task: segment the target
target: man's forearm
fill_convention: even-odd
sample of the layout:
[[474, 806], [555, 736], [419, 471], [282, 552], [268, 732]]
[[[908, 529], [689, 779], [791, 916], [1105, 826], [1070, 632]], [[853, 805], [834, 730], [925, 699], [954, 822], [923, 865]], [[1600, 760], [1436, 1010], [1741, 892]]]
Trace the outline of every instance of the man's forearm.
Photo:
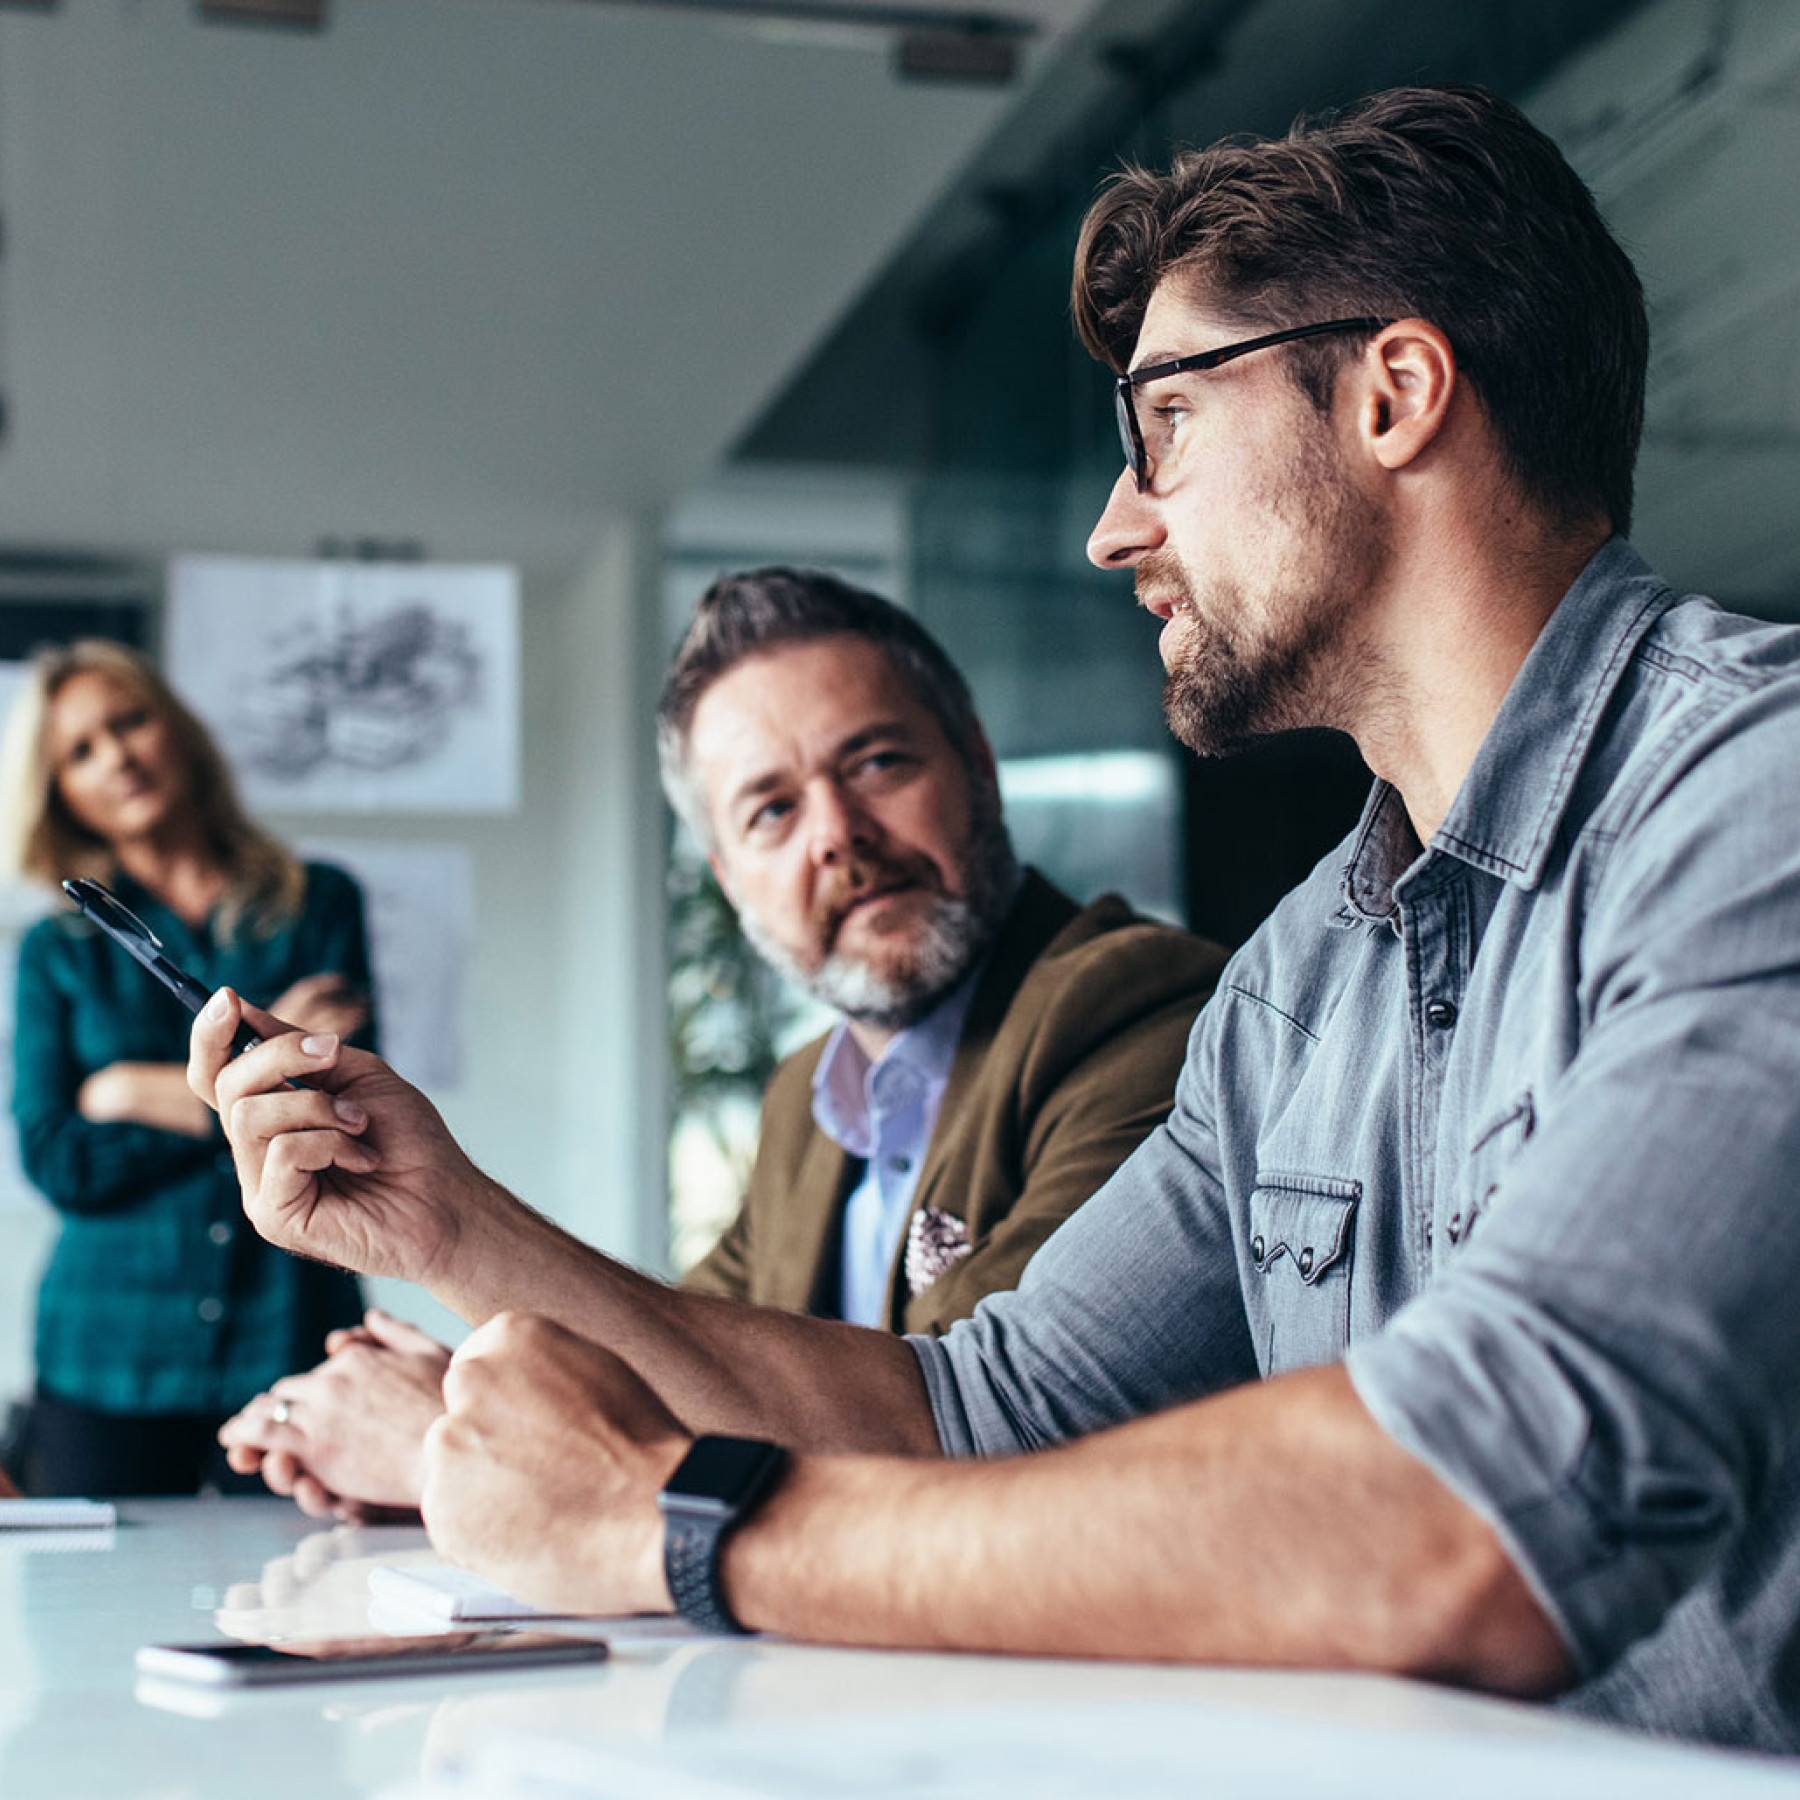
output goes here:
[[939, 1446], [918, 1361], [902, 1340], [881, 1332], [683, 1292], [612, 1260], [496, 1189], [441, 1270], [426, 1282], [436, 1297], [475, 1325], [504, 1310], [538, 1313], [607, 1348], [632, 1365], [692, 1431], [766, 1437], [801, 1450], [936, 1454]]
[[1241, 1389], [1045, 1453], [986, 1464], [802, 1457], [766, 1509], [727, 1542], [723, 1576], [732, 1610], [749, 1626], [822, 1641], [1068, 1655], [1375, 1669], [1434, 1676], [1512, 1692], [1542, 1692], [1567, 1682], [1570, 1671], [1561, 1640], [1484, 1522], [1374, 1424], [1339, 1368]]

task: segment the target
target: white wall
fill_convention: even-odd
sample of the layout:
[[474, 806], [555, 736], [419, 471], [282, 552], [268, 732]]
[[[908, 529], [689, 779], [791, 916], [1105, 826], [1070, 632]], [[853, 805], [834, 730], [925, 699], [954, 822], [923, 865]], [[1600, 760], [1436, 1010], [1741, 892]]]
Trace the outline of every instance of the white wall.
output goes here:
[[[450, 1127], [483, 1169], [580, 1237], [654, 1270], [666, 1266], [664, 1107], [666, 1056], [662, 1007], [662, 807], [655, 779], [652, 726], [658, 668], [654, 597], [659, 541], [654, 519], [613, 519], [597, 534], [589, 558], [568, 582], [527, 590], [523, 608], [523, 809], [515, 818], [472, 822], [448, 831], [442, 819], [419, 826], [420, 837], [461, 839], [474, 851], [476, 870], [475, 948], [467, 978], [466, 1079], [457, 1093], [437, 1096]], [[417, 1291], [382, 1282], [382, 1303], [449, 1336], [458, 1326]]]
[[546, 1187], [559, 1220], [579, 1235], [654, 1270], [666, 1269], [666, 1110], [668, 1079], [663, 957], [665, 813], [656, 774], [652, 724], [663, 665], [655, 605], [661, 566], [660, 536], [647, 520], [610, 529], [563, 602], [560, 683], [564, 709], [551, 791], [559, 793], [561, 898], [556, 964], [560, 1031], [546, 1048], [554, 1054], [559, 1114], [556, 1166]]

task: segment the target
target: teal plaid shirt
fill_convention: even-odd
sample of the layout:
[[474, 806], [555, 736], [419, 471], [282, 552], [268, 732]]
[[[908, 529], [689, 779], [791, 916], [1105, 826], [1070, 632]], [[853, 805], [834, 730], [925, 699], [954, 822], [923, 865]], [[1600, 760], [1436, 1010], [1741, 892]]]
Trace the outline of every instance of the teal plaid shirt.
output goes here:
[[[231, 1158], [219, 1131], [201, 1141], [133, 1123], [92, 1123], [78, 1114], [75, 1097], [86, 1076], [117, 1061], [186, 1062], [189, 1018], [171, 996], [93, 927], [71, 912], [45, 919], [28, 932], [20, 951], [13, 1106], [25, 1171], [63, 1218], [40, 1288], [35, 1340], [38, 1381], [60, 1397], [112, 1412], [226, 1414], [279, 1376], [317, 1361], [325, 1332], [360, 1317], [361, 1299], [353, 1276], [270, 1248], [245, 1223]], [[309, 863], [303, 908], [295, 921], [264, 937], [248, 930], [222, 943], [208, 921], [194, 929], [126, 877], [114, 884], [120, 897], [161, 937], [173, 959], [210, 988], [226, 984], [265, 1004], [301, 976], [330, 970], [367, 990], [370, 976], [360, 891], [345, 872]]]

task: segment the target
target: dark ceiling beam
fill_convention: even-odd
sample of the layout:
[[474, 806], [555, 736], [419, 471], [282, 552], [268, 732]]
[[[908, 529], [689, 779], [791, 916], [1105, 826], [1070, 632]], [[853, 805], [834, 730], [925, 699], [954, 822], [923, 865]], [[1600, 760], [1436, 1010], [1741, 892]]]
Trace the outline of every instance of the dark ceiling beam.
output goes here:
[[1036, 36], [1041, 28], [1033, 18], [984, 9], [950, 10], [895, 4], [856, 5], [846, 0], [567, 0], [588, 6], [631, 7], [665, 12], [722, 15], [743, 19], [887, 33], [923, 32], [1020, 39]]

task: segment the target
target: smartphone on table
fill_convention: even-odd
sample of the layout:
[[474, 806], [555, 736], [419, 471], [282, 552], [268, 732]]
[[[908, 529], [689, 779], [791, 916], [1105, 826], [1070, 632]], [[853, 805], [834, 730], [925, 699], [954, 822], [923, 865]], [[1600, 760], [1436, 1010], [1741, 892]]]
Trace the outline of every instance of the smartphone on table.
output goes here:
[[289, 1640], [266, 1644], [235, 1642], [145, 1645], [136, 1654], [136, 1667], [142, 1675], [219, 1686], [262, 1686], [308, 1681], [358, 1679], [369, 1676], [433, 1674], [451, 1670], [484, 1671], [562, 1666], [603, 1661], [610, 1652], [605, 1641], [543, 1632], [486, 1630], [428, 1634], [414, 1637], [369, 1636]]

